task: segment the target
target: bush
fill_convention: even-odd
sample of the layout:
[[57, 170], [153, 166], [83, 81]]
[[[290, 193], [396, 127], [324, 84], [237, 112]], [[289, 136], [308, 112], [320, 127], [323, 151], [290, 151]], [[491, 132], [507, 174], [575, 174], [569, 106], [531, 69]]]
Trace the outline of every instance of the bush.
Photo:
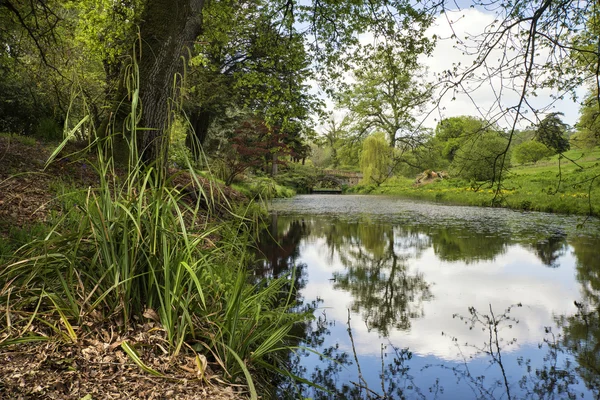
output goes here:
[[52, 118], [48, 117], [44, 117], [39, 120], [35, 132], [35, 136], [41, 139], [49, 141], [57, 141], [62, 140], [63, 136], [63, 128]]
[[308, 193], [310, 188], [314, 186], [317, 174], [317, 171], [314, 167], [310, 166], [295, 164], [288, 164], [287, 167], [274, 177], [275, 181], [280, 185], [293, 189], [298, 193]]
[[531, 162], [534, 163], [538, 161], [543, 158], [547, 157], [555, 153], [554, 151], [542, 143], [537, 141], [527, 141], [515, 147], [514, 152], [514, 158], [517, 163], [522, 164]]
[[[463, 143], [457, 152], [452, 165], [452, 176], [457, 176], [474, 181], [490, 180], [499, 174], [503, 159], [503, 154], [506, 150], [508, 141], [495, 132], [488, 132], [478, 136], [474, 140]], [[504, 168], [510, 167], [510, 158], [508, 154], [504, 160]]]
[[263, 199], [282, 198], [286, 198], [293, 197], [295, 194], [294, 190], [284, 186], [279, 185], [276, 181], [271, 178], [267, 177], [262, 177], [260, 178], [256, 178], [252, 181], [252, 185], [250, 187], [250, 191], [255, 195], [262, 197]]

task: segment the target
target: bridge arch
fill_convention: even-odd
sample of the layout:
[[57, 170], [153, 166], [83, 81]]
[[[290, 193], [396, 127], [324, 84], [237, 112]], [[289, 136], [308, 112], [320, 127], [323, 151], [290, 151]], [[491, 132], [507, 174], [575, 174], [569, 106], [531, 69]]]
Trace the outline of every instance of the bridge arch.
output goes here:
[[342, 193], [342, 188], [357, 185], [362, 178], [362, 174], [352, 172], [332, 170], [323, 170], [314, 180], [313, 186], [309, 189], [313, 193]]

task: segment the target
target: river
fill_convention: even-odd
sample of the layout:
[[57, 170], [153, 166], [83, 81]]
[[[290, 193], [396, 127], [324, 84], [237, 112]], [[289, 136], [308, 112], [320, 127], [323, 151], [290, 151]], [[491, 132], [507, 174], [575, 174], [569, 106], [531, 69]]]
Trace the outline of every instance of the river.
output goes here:
[[579, 217], [498, 209], [441, 205], [382, 196], [358, 196], [304, 195], [271, 203], [271, 228], [261, 238], [260, 249], [265, 259], [256, 269], [262, 277], [284, 276], [294, 270], [298, 288], [299, 309], [310, 309], [314, 316], [313, 322], [301, 329], [301, 350], [289, 357], [289, 369], [320, 388], [288, 382], [280, 385], [280, 398], [348, 399], [385, 398], [446, 399], [599, 398], [600, 386], [600, 222]]

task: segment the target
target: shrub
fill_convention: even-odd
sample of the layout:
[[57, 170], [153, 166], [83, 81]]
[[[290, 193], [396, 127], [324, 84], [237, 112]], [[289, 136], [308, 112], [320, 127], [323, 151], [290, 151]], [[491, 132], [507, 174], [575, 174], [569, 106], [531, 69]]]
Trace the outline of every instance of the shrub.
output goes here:
[[295, 194], [294, 190], [284, 186], [279, 185], [276, 181], [269, 177], [258, 177], [253, 179], [251, 186], [249, 188], [253, 195], [258, 196], [264, 199], [281, 198], [286, 198], [293, 197]]
[[474, 181], [490, 180], [499, 174], [501, 167], [506, 168], [510, 167], [510, 156], [503, 157], [507, 147], [508, 141], [495, 132], [486, 132], [474, 138], [474, 140], [463, 143], [457, 152], [452, 165], [452, 176], [457, 176]]
[[52, 118], [48, 117], [44, 117], [39, 120], [36, 127], [35, 132], [35, 136], [41, 139], [49, 141], [60, 141], [63, 137], [63, 128]]
[[528, 163], [530, 162], [534, 163], [538, 161], [543, 158], [547, 157], [555, 153], [554, 151], [542, 143], [541, 142], [530, 140], [532, 141], [527, 141], [515, 147], [513, 155], [516, 162], [520, 164]]
[[298, 193], [308, 193], [310, 188], [314, 186], [317, 174], [317, 170], [312, 166], [290, 163], [278, 174], [274, 178], [276, 182], [280, 185], [292, 188]]

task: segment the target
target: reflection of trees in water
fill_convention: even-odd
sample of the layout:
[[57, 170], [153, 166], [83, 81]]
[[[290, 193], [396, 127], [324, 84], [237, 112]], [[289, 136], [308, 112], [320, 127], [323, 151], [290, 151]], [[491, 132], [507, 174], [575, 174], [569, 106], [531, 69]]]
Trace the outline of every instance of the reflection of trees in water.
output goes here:
[[362, 233], [355, 246], [351, 246], [340, 253], [340, 259], [346, 270], [334, 274], [334, 287], [350, 292], [353, 298], [352, 311], [362, 314], [369, 329], [375, 329], [386, 337], [391, 329], [410, 329], [411, 319], [423, 316], [423, 302], [433, 298], [428, 285], [421, 273], [410, 271], [407, 264], [408, 259], [418, 257], [421, 251], [430, 246], [426, 236], [398, 228], [394, 229], [391, 225], [371, 225], [371, 229], [358, 231]]
[[[481, 343], [473, 344], [462, 342], [459, 335], [449, 339], [462, 355], [466, 347], [475, 349], [476, 353], [470, 356], [464, 355], [462, 363], [446, 364], [429, 364], [416, 369], [411, 365], [412, 355], [409, 349], [401, 349], [390, 344], [381, 344], [381, 366], [379, 370], [379, 382], [367, 382], [361, 379], [360, 357], [354, 361], [353, 350], [343, 351], [337, 344], [323, 349], [319, 364], [310, 371], [301, 366], [301, 357], [297, 357], [294, 373], [299, 373], [314, 385], [289, 383], [278, 397], [285, 399], [305, 398], [322, 399], [421, 399], [434, 398], [445, 393], [452, 394], [456, 389], [455, 384], [463, 384], [465, 389], [471, 391], [467, 398], [487, 400], [500, 399], [557, 399], [600, 398], [599, 387], [591, 384], [590, 378], [598, 380], [598, 374], [588, 370], [589, 376], [583, 375], [579, 366], [569, 360], [572, 349], [564, 345], [560, 335], [556, 335], [550, 328], [545, 328], [545, 337], [538, 347], [543, 357], [543, 363], [533, 363], [530, 359], [518, 358], [517, 362], [504, 360], [503, 356], [507, 349], [517, 338], [512, 337], [511, 327], [519, 322], [511, 314], [511, 307], [501, 313], [495, 313], [491, 306], [488, 310], [477, 310], [471, 307], [467, 316], [462, 317], [466, 323], [464, 330], [483, 330], [488, 340]], [[308, 345], [322, 344], [324, 336], [330, 335], [330, 327], [334, 324], [323, 314], [316, 323], [317, 328], [309, 338]], [[429, 383], [417, 382], [414, 377], [424, 370], [450, 371], [454, 378], [443, 381], [438, 378]], [[490, 363], [483, 373], [470, 370], [470, 360], [483, 357]], [[341, 374], [355, 371], [357, 378], [340, 380]], [[579, 385], [579, 376], [583, 378], [589, 391]], [[349, 324], [349, 336], [352, 331]]]
[[[491, 260], [503, 253], [509, 244], [518, 243], [532, 250], [545, 265], [555, 267], [568, 248], [565, 234], [520, 233], [511, 238], [459, 228], [394, 227], [390, 224], [374, 224], [367, 220], [349, 222], [312, 218], [298, 219], [280, 218], [275, 224], [281, 234], [272, 233], [282, 246], [261, 248], [267, 259], [260, 267], [265, 276], [280, 276], [294, 266], [299, 256], [299, 247], [303, 238], [324, 239], [330, 258], [338, 256], [346, 270], [334, 275], [336, 288], [348, 291], [354, 297], [353, 310], [364, 315], [368, 328], [375, 328], [385, 336], [392, 329], [407, 329], [412, 319], [422, 315], [422, 303], [431, 297], [428, 285], [420, 274], [411, 272], [407, 262], [432, 245], [438, 258], [451, 261]], [[457, 379], [476, 389], [480, 398], [570, 398], [582, 395], [578, 382], [584, 382], [590, 392], [585, 395], [600, 399], [600, 262], [598, 258], [599, 240], [586, 237], [576, 237], [567, 239], [577, 260], [577, 278], [581, 284], [582, 301], [577, 303], [579, 312], [557, 318], [563, 332], [554, 332], [548, 327], [539, 351], [543, 354], [543, 363], [520, 358], [517, 364], [510, 365], [510, 375], [502, 374], [487, 378], [470, 374], [467, 359], [463, 365], [452, 369]], [[428, 387], [416, 387], [412, 377], [420, 372], [410, 369], [411, 352], [407, 349], [397, 349], [388, 343], [388, 358], [382, 355], [381, 374], [383, 384], [368, 396], [358, 380], [340, 380], [341, 372], [356, 368], [351, 352], [344, 352], [337, 344], [321, 350], [325, 356], [319, 365], [307, 371], [301, 353], [290, 355], [289, 367], [292, 372], [330, 391], [315, 389], [308, 385], [288, 382], [280, 386], [280, 398], [310, 397], [316, 399], [408, 398], [429, 397], [432, 392], [452, 391], [454, 382], [435, 381]], [[307, 347], [319, 348], [324, 344], [331, 323], [324, 314], [315, 323], [298, 328], [298, 335], [303, 337]], [[509, 329], [501, 330], [506, 336], [488, 344], [501, 353], [512, 339]], [[479, 355], [488, 357], [491, 370], [501, 371], [499, 364], [500, 358], [482, 350]], [[496, 316], [501, 325], [515, 322]], [[442, 365], [431, 365], [427, 368], [447, 368]], [[461, 333], [455, 333], [459, 343]]]
[[586, 384], [588, 388], [596, 393], [596, 398], [600, 398], [600, 261], [597, 256], [600, 243], [600, 239], [595, 239], [583, 237], [576, 237], [570, 240], [576, 260], [577, 280], [581, 283], [582, 302], [576, 302], [577, 312], [571, 316], [563, 316], [559, 318], [559, 324], [563, 329], [563, 344], [576, 358], [578, 365], [576, 369]]
[[567, 248], [566, 233], [558, 232], [544, 239], [538, 241], [532, 245], [533, 250], [540, 260], [547, 266], [553, 268], [559, 267], [558, 259], [566, 253]]
[[295, 219], [289, 220], [278, 218], [277, 214], [271, 215], [271, 223], [270, 228], [261, 232], [257, 245], [259, 261], [255, 266], [254, 270], [255, 274], [261, 277], [277, 277], [282, 274], [289, 273], [292, 267], [296, 266], [296, 261], [300, 254], [299, 246], [302, 239], [309, 234], [309, 225], [302, 219]]
[[[288, 381], [279, 387], [277, 397], [281, 399], [288, 399], [309, 398], [317, 400], [335, 400], [344, 399], [351, 400], [374, 399], [426, 399], [414, 382], [414, 378], [410, 373], [409, 361], [412, 357], [412, 353], [407, 349], [396, 348], [392, 345], [381, 345], [381, 367], [380, 382], [375, 386], [369, 387], [367, 382], [359, 377], [355, 380], [345, 381], [340, 379], [341, 374], [347, 373], [351, 370], [360, 370], [360, 360], [354, 357], [353, 352], [345, 351], [337, 344], [321, 349], [320, 363], [309, 372], [302, 364], [302, 357], [307, 355], [307, 351], [297, 353], [295, 358], [290, 365], [290, 372], [295, 375], [304, 377], [308, 382], [296, 382]], [[307, 336], [306, 343], [308, 347], [317, 348], [323, 344], [325, 336], [331, 335], [330, 329], [337, 322], [328, 320], [325, 310], [317, 318]], [[352, 329], [348, 319], [348, 334], [351, 335]]]
[[[573, 363], [569, 348], [562, 345], [560, 334], [556, 335], [550, 327], [546, 327], [544, 339], [538, 346], [539, 351], [543, 356], [543, 363], [535, 363], [530, 359], [519, 357], [516, 365], [503, 360], [502, 356], [511, 344], [517, 342], [518, 338], [511, 337], [510, 329], [520, 322], [510, 315], [512, 308], [521, 304], [510, 307], [501, 314], [494, 314], [491, 304], [488, 312], [469, 308], [469, 316], [460, 318], [466, 321], [469, 329], [481, 330], [487, 333], [488, 340], [482, 346], [461, 342], [460, 337], [452, 337], [452, 341], [461, 355], [466, 347], [476, 350], [475, 355], [469, 357], [463, 356], [463, 363], [454, 366], [440, 365], [430, 365], [425, 368], [436, 367], [452, 371], [458, 382], [464, 382], [473, 392], [474, 398], [483, 399], [567, 399], [585, 398], [592, 394], [596, 399], [600, 395], [596, 389], [589, 392], [579, 385], [577, 365]], [[476, 375], [469, 369], [469, 360], [482, 355], [490, 363], [485, 375]]]
[[508, 238], [493, 232], [482, 232], [469, 228], [450, 227], [448, 228], [431, 228], [427, 231], [431, 238], [434, 250], [438, 258], [445, 261], [462, 261], [468, 263], [476, 261], [489, 260], [493, 260], [498, 256], [504, 254], [509, 243]]
[[[535, 231], [525, 231], [513, 232], [509, 226], [500, 227], [496, 226], [491, 230], [475, 226], [450, 227], [435, 225], [424, 226], [420, 225], [411, 226], [403, 225], [399, 235], [406, 233], [422, 240], [421, 236], [426, 236], [437, 257], [444, 261], [461, 261], [467, 263], [491, 260], [506, 253], [507, 247], [512, 244], [519, 243], [532, 251], [548, 267], [558, 267], [557, 260], [567, 252], [567, 235], [562, 231], [545, 232]], [[328, 248], [330, 260], [336, 253], [341, 254], [349, 248], [360, 246], [377, 256], [383, 255], [386, 250], [386, 240], [381, 240], [387, 232], [381, 233], [382, 225], [391, 228], [391, 224], [374, 223], [367, 215], [355, 222], [350, 222], [336, 218], [324, 218], [310, 217], [306, 219], [307, 223], [311, 227], [309, 236], [315, 238], [324, 238]], [[418, 251], [424, 250], [420, 247]]]
[[423, 302], [433, 298], [428, 285], [421, 273], [410, 271], [407, 260], [418, 258], [422, 252], [430, 246], [430, 238], [411, 227], [395, 227], [391, 224], [375, 223], [365, 217], [358, 221], [346, 221], [335, 219], [307, 219], [309, 236], [313, 238], [324, 238], [330, 260], [337, 255], [346, 270], [334, 274], [334, 288], [348, 291], [353, 297], [352, 311], [362, 314], [369, 329], [376, 329], [383, 335], [388, 335], [391, 329], [410, 329], [410, 321], [423, 315]]

